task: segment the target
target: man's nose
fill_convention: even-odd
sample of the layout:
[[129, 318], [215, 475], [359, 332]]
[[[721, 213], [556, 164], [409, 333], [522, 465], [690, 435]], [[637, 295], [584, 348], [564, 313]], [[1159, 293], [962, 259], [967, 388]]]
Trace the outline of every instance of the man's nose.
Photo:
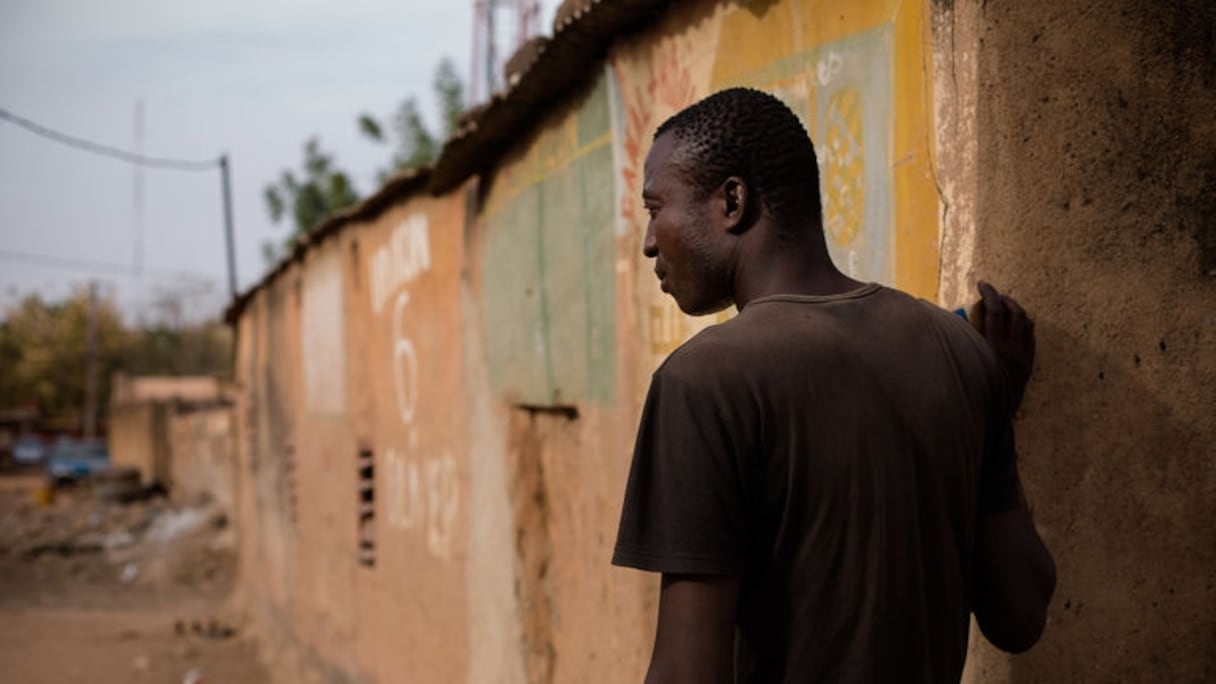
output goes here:
[[651, 259], [657, 257], [658, 251], [654, 230], [652, 225], [648, 225], [645, 235], [643, 245], [643, 255]]

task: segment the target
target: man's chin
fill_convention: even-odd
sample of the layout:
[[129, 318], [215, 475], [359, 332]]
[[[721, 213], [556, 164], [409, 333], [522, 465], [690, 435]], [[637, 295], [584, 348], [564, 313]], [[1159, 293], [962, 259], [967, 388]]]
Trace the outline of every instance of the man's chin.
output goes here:
[[697, 317], [711, 315], [715, 314], [729, 307], [731, 303], [729, 301], [718, 303], [706, 303], [700, 302], [686, 303], [681, 301], [673, 296], [678, 307], [681, 311], [687, 315]]

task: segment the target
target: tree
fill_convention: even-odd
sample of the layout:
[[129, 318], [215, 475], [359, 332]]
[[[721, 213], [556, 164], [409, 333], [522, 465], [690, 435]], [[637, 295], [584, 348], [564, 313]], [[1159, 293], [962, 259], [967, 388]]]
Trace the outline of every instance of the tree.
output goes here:
[[[81, 290], [64, 302], [49, 304], [36, 295], [31, 295], [7, 312], [0, 328], [0, 405], [16, 406], [28, 403], [35, 403], [43, 416], [59, 417], [62, 426], [76, 426], [84, 402], [87, 364], [87, 329], [90, 303], [88, 290]], [[108, 394], [109, 374], [119, 366], [130, 337], [112, 300], [103, 298], [97, 302], [97, 356], [101, 373], [99, 398], [103, 407]]]
[[[358, 202], [358, 195], [347, 174], [335, 167], [332, 156], [322, 152], [317, 138], [312, 138], [305, 144], [303, 170], [300, 176], [285, 170], [279, 181], [264, 188], [264, 201], [275, 224], [290, 214], [294, 230], [282, 244], [268, 241], [262, 244], [262, 256], [268, 266], [275, 264], [292, 249], [298, 240], [332, 213]], [[437, 66], [431, 85], [438, 101], [441, 131], [431, 132], [422, 118], [415, 97], [407, 97], [389, 117], [387, 127], [369, 113], [360, 114], [357, 121], [360, 132], [372, 141], [392, 147], [389, 166], [378, 171], [377, 178], [381, 184], [397, 172], [419, 168], [434, 162], [444, 141], [455, 131], [464, 108], [464, 87], [451, 60], [443, 59]]]
[[[3, 313], [0, 323], [0, 409], [36, 404], [46, 424], [69, 430], [80, 425], [80, 412], [85, 399], [89, 294], [85, 288], [63, 302], [48, 303], [33, 294]], [[147, 327], [127, 328], [111, 298], [99, 298], [96, 309], [99, 413], [105, 417], [110, 391], [110, 379], [115, 371], [149, 375], [228, 375], [232, 351], [231, 331], [221, 323], [184, 324], [169, 311], [161, 321]], [[168, 301], [176, 295], [166, 295], [166, 307], [181, 306]]]
[[445, 58], [437, 66], [432, 84], [438, 102], [441, 130], [434, 134], [428, 129], [419, 112], [416, 97], [407, 97], [390, 117], [391, 127], [396, 139], [390, 141], [385, 132], [385, 126], [369, 113], [362, 113], [357, 120], [360, 132], [373, 141], [394, 146], [390, 166], [378, 172], [378, 179], [383, 182], [396, 172], [415, 169], [431, 164], [437, 157], [443, 141], [450, 137], [457, 127], [464, 105], [464, 87], [451, 60]]
[[336, 168], [332, 156], [321, 150], [319, 140], [315, 137], [305, 142], [303, 168], [299, 176], [286, 169], [278, 182], [264, 187], [264, 198], [273, 222], [278, 223], [287, 216], [291, 217], [293, 229], [281, 248], [271, 243], [263, 243], [263, 257], [276, 259], [281, 249], [289, 249], [300, 239], [332, 213], [355, 203], [359, 199], [357, 192], [346, 173]]

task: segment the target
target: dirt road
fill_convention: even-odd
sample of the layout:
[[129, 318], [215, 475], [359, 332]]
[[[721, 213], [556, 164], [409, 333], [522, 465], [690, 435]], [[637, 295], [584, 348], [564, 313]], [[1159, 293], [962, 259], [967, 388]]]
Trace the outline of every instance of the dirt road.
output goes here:
[[224, 513], [203, 502], [177, 502], [155, 499], [125, 504], [102, 504], [85, 488], [60, 493], [52, 504], [38, 503], [35, 494], [44, 482], [37, 473], [0, 473], [0, 680], [21, 684], [78, 682], [97, 684], [140, 682], [174, 684], [258, 684], [270, 680], [257, 657], [257, 643], [238, 615], [225, 606], [235, 574], [235, 536]]

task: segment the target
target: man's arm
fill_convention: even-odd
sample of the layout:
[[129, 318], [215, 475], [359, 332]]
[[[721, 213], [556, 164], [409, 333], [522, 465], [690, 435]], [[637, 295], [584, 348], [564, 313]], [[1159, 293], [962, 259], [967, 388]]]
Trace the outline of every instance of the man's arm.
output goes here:
[[739, 581], [738, 577], [663, 574], [654, 651], [646, 679], [646, 684], [709, 683], [727, 684], [733, 681], [734, 647]]
[[1020, 490], [1017, 507], [983, 517], [978, 521], [975, 551], [975, 582], [973, 610], [982, 633], [995, 646], [1007, 652], [1018, 653], [1028, 650], [1038, 641], [1046, 624], [1047, 608], [1056, 584], [1056, 571], [1053, 559], [1037, 532]]
[[[996, 453], [1005, 455], [1003, 481], [1012, 484], [1016, 491], [1016, 505], [1006, 510], [985, 515], [978, 520], [974, 564], [975, 588], [973, 609], [980, 628], [987, 639], [1000, 649], [1015, 653], [1027, 650], [1037, 642], [1045, 626], [1048, 605], [1056, 584], [1056, 571], [1053, 559], [1037, 532], [1018, 478], [1012, 435], [1011, 416], [999, 416], [1007, 432]], [[1010, 408], [1016, 410], [1032, 371], [1035, 352], [1034, 324], [1014, 299], [1001, 294], [990, 285], [981, 282], [979, 286], [982, 297], [973, 316], [974, 325], [990, 344], [1002, 362], [1011, 385]]]
[[1012, 397], [1011, 406], [1015, 412], [1019, 406], [1032, 372], [1036, 348], [1036, 341], [1033, 321], [1014, 298], [1002, 294], [987, 282], [980, 281], [978, 287], [981, 297], [971, 309], [970, 318], [972, 325], [988, 342], [1000, 361], [1008, 377]]

